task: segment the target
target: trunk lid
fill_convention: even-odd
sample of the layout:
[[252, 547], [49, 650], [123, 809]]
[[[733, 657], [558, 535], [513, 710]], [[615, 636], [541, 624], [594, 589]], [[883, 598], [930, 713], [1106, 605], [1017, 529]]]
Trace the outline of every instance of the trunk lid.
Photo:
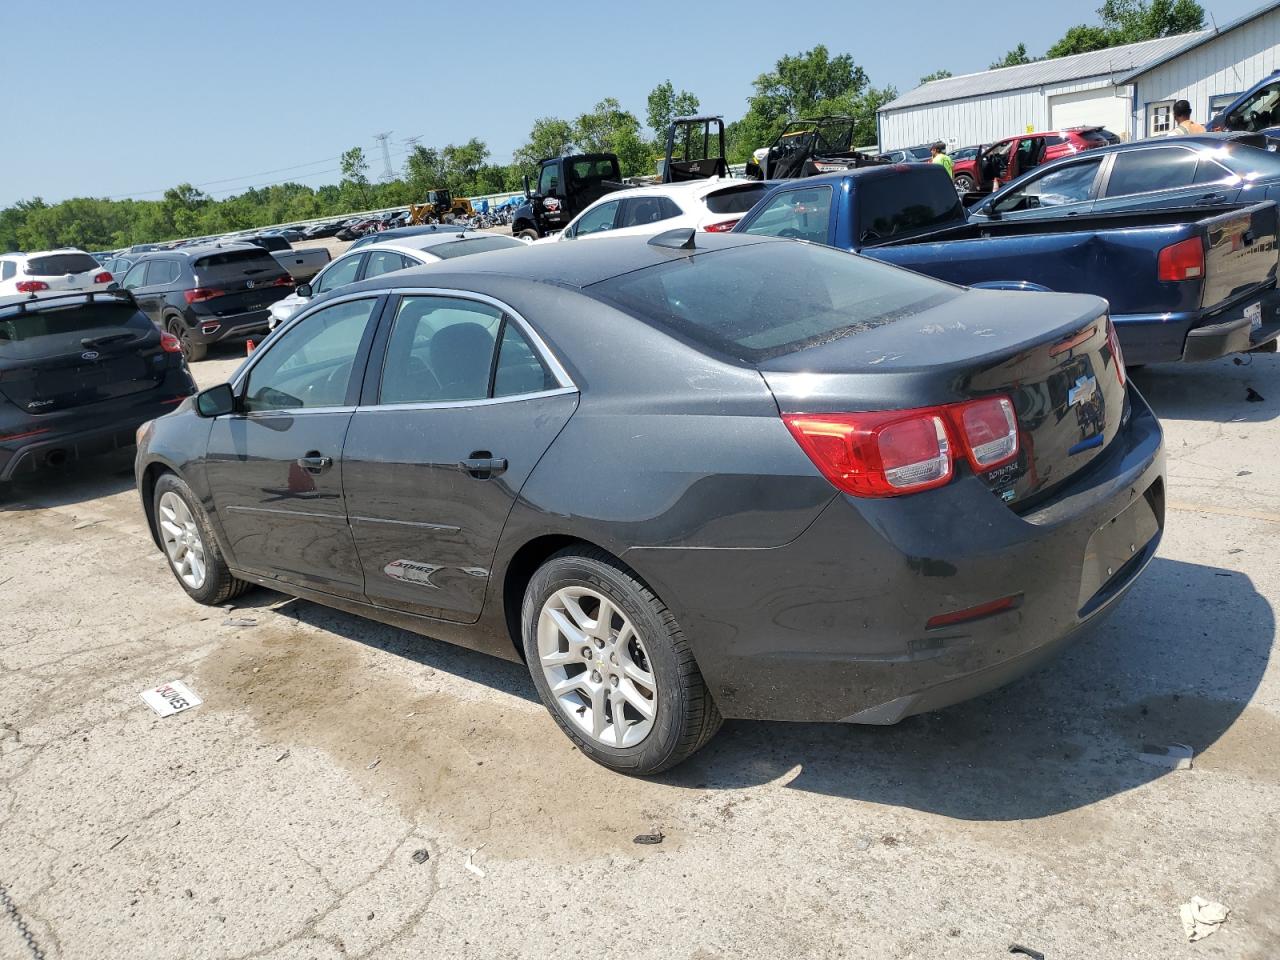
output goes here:
[[[968, 290], [927, 310], [826, 343], [762, 362], [758, 367], [784, 413], [843, 413], [923, 407], [1003, 395], [1012, 400], [1019, 428], [1019, 451], [1015, 461], [978, 476], [1004, 502], [1026, 510], [1097, 458], [1115, 438], [1127, 413], [1122, 364], [1113, 352], [1105, 301], [1090, 296]], [[969, 471], [968, 465], [957, 461], [957, 471]]]
[[1277, 207], [1274, 203], [1261, 203], [1206, 220], [1205, 277], [1202, 292], [1202, 310], [1212, 312], [1274, 283], [1277, 275], [1277, 234], [1279, 229]]
[[0, 312], [0, 395], [31, 415], [45, 414], [150, 390], [162, 384], [169, 366], [169, 355], [162, 350], [159, 330], [129, 301], [77, 301], [67, 304], [43, 305], [35, 309]]

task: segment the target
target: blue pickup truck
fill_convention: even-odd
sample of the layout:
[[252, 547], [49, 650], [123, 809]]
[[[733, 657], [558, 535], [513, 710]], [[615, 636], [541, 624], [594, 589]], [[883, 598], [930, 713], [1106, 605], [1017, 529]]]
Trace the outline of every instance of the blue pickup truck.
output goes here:
[[1126, 361], [1130, 366], [1167, 361], [1207, 360], [1252, 349], [1273, 349], [1280, 332], [1280, 293], [1277, 289], [1280, 218], [1274, 201], [1231, 207], [1168, 209], [1010, 221], [970, 220], [945, 172], [938, 165], [902, 164], [845, 171], [781, 184], [765, 195], [737, 225], [734, 232], [796, 238], [837, 247], [962, 285], [1094, 294], [1108, 299]]

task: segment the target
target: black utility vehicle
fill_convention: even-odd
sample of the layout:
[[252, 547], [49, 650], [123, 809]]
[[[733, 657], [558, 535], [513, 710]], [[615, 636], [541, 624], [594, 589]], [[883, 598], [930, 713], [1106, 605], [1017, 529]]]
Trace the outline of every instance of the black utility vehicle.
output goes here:
[[171, 411], [196, 389], [174, 337], [157, 329], [138, 308], [131, 295], [122, 291], [67, 293], [0, 306], [0, 482], [48, 466], [58, 466], [85, 456], [133, 445], [139, 424]]
[[162, 329], [178, 337], [184, 357], [193, 362], [204, 358], [210, 344], [233, 338], [269, 331], [269, 306], [293, 292], [294, 280], [270, 253], [257, 247], [211, 245], [144, 255], [133, 265], [122, 281], [122, 287], [132, 292], [140, 308]]
[[791, 179], [885, 163], [885, 159], [856, 151], [853, 146], [856, 118], [844, 115], [794, 120], [788, 123], [765, 151], [761, 159], [751, 158], [746, 165], [745, 176], [756, 179]]
[[525, 182], [526, 202], [517, 208], [512, 225], [512, 235], [535, 240], [560, 230], [589, 205], [607, 193], [624, 188], [617, 155], [599, 152], [540, 160], [536, 190], [532, 188], [527, 176]]

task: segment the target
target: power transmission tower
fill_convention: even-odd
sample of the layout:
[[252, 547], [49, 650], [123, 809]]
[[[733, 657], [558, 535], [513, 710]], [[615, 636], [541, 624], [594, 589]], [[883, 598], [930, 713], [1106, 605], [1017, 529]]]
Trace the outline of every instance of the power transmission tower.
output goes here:
[[375, 135], [374, 139], [379, 142], [384, 162], [384, 170], [382, 176], [383, 182], [388, 182], [394, 179], [394, 173], [391, 165], [388, 141], [392, 131], [388, 131]]

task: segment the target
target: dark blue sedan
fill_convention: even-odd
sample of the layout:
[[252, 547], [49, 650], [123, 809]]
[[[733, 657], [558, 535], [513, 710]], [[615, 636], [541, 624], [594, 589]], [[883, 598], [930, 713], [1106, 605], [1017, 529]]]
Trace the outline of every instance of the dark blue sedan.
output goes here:
[[1280, 199], [1280, 155], [1244, 142], [1230, 141], [1216, 134], [1148, 140], [1096, 149], [1048, 163], [1013, 182], [969, 210], [975, 218], [1014, 219], [1172, 207], [1211, 206]]

